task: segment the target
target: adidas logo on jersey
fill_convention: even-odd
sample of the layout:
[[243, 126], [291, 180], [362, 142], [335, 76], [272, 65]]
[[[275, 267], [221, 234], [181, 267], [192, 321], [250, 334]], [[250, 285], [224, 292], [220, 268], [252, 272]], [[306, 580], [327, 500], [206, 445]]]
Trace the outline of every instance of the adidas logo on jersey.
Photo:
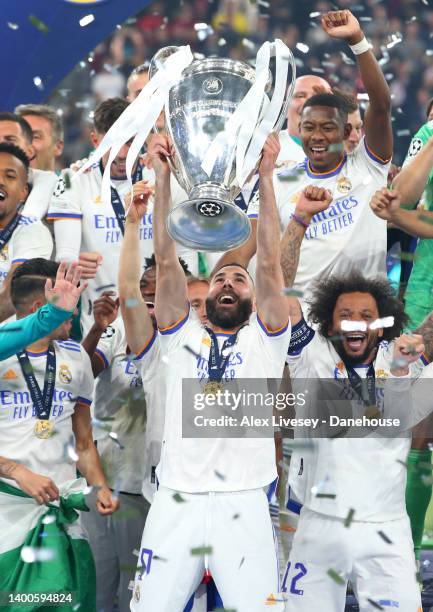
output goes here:
[[17, 374], [11, 369], [8, 369], [2, 377], [3, 380], [13, 380], [18, 378]]

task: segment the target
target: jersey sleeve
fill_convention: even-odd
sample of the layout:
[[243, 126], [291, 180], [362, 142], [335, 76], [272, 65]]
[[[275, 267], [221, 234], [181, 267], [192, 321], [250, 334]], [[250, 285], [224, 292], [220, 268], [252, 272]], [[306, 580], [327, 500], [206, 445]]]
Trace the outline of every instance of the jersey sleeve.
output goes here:
[[148, 384], [155, 376], [158, 368], [162, 367], [160, 349], [160, 337], [156, 336], [149, 349], [143, 354], [137, 356], [134, 362], [139, 372], [144, 385]]
[[22, 216], [19, 226], [15, 232], [13, 238], [11, 253], [11, 264], [21, 263], [30, 259], [40, 257], [38, 258], [50, 259], [53, 251], [53, 242], [49, 230], [42, 222], [33, 220], [26, 217]]
[[125, 343], [124, 337], [119, 327], [115, 325], [109, 325], [101, 336], [101, 337], [95, 350], [95, 353], [102, 363], [105, 369], [109, 368], [122, 343]]
[[94, 380], [90, 359], [86, 351], [82, 347], [80, 352], [82, 360], [81, 367], [81, 374], [82, 372], [81, 383], [77, 398], [77, 403], [84, 404], [90, 406], [93, 400]]
[[386, 180], [391, 162], [391, 158], [386, 160], [378, 156], [369, 146], [365, 137], [364, 136], [353, 154], [354, 159], [359, 171], [364, 172], [366, 171], [374, 177], [384, 179]]
[[284, 365], [285, 357], [290, 340], [291, 328], [289, 318], [285, 325], [279, 329], [271, 330], [261, 318], [257, 315], [253, 315], [254, 319], [250, 319], [250, 325], [255, 325], [257, 328], [259, 337], [261, 338], [261, 343], [266, 356], [271, 360], [276, 363], [282, 368]]
[[81, 198], [79, 196], [79, 190], [78, 181], [72, 181], [70, 187], [67, 188], [64, 176], [60, 176], [54, 189], [54, 191], [50, 201], [48, 212], [47, 219], [53, 221], [66, 219], [77, 220], [82, 220]]
[[176, 322], [170, 326], [165, 328], [159, 328], [159, 339], [162, 355], [169, 355], [181, 347], [188, 344], [188, 337], [191, 332], [198, 327], [200, 327], [200, 323], [198, 317], [193, 309], [190, 308], [188, 313], [183, 316]]
[[323, 348], [321, 346], [320, 338], [316, 331], [309, 326], [304, 318], [292, 328], [292, 333], [287, 353], [286, 361], [289, 367], [291, 377], [296, 378], [307, 378], [310, 370], [310, 364], [314, 362], [314, 355]]
[[[257, 219], [259, 215], [260, 198], [259, 193], [259, 181], [257, 181], [252, 191], [247, 209], [247, 216], [252, 219], [255, 218]], [[283, 181], [279, 178], [279, 172], [274, 172], [273, 183], [276, 202], [279, 213], [281, 208], [285, 201], [282, 184]]]
[[[429, 139], [433, 134], [433, 122], [429, 122], [424, 124], [413, 137], [410, 144], [406, 157], [403, 164], [403, 167], [412, 161], [422, 149]], [[433, 177], [433, 168], [429, 176], [429, 181], [431, 181]]]
[[54, 172], [32, 169], [29, 177], [29, 181], [31, 189], [28, 197], [25, 203], [23, 214], [27, 216], [33, 216], [39, 219], [44, 218], [47, 214], [52, 195], [58, 181], [58, 177]]

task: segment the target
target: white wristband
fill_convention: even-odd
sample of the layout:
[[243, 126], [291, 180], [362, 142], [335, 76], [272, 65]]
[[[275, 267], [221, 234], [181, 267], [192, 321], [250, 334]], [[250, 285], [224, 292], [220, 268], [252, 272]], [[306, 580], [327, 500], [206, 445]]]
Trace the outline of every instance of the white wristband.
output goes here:
[[359, 55], [364, 53], [370, 50], [371, 49], [371, 45], [370, 44], [365, 37], [359, 42], [354, 45], [349, 45], [349, 46], [351, 50], [355, 55]]

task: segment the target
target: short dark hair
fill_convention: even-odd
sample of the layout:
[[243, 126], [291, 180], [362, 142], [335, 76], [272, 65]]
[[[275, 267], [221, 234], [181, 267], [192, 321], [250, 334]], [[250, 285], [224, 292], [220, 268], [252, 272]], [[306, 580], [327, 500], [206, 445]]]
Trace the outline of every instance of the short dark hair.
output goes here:
[[129, 103], [124, 99], [119, 97], [114, 98], [109, 98], [98, 105], [94, 112], [93, 122], [95, 131], [99, 134], [106, 134], [110, 128], [121, 115], [128, 106]]
[[[149, 258], [145, 258], [144, 272], [145, 271], [149, 269], [149, 268], [156, 267], [156, 260], [154, 252]], [[185, 261], [185, 260], [179, 257], [178, 259], [181, 266], [186, 276], [191, 276], [191, 273], [189, 269], [188, 265]]]
[[394, 316], [394, 326], [383, 329], [383, 339], [391, 340], [400, 335], [408, 319], [404, 311], [404, 303], [396, 297], [392, 288], [387, 279], [383, 277], [365, 278], [360, 271], [354, 271], [346, 276], [332, 276], [320, 280], [314, 284], [312, 297], [309, 301], [309, 318], [313, 324], [317, 325], [320, 334], [325, 337], [329, 337], [329, 329], [332, 325], [335, 306], [340, 295], [350, 293], [358, 292], [370, 294], [375, 299], [380, 317]]
[[23, 308], [23, 303], [31, 297], [44, 292], [45, 284], [48, 278], [55, 280], [59, 264], [57, 262], [40, 258], [34, 258], [28, 260], [17, 267], [12, 274], [10, 294], [12, 303], [16, 311], [21, 311]]
[[25, 168], [27, 175], [29, 167], [29, 160], [25, 152], [19, 147], [11, 143], [4, 142], [0, 142], [0, 153], [6, 153], [11, 155], [15, 157], [21, 161]]
[[333, 94], [341, 99], [343, 103], [346, 107], [348, 114], [359, 110], [359, 105], [355, 94], [335, 88], [333, 88], [332, 91]]
[[50, 123], [54, 140], [63, 140], [64, 134], [63, 123], [61, 117], [53, 107], [43, 104], [21, 104], [15, 108], [15, 113], [21, 117], [26, 116], [35, 116], [44, 118]]
[[239, 267], [245, 271], [250, 278], [254, 286], [254, 281], [251, 275], [248, 270], [244, 265], [237, 262], [232, 262], [230, 263], [224, 264], [224, 265], [216, 269], [211, 273], [210, 277], [211, 279], [218, 273], [223, 269], [226, 267], [233, 267], [231, 266]]
[[26, 141], [31, 145], [33, 138], [33, 133], [31, 127], [27, 121], [22, 117], [15, 113], [9, 112], [0, 112], [0, 121], [7, 121], [14, 122], [20, 125], [21, 130]]
[[344, 125], [347, 121], [348, 112], [346, 104], [341, 97], [333, 94], [327, 93], [320, 93], [314, 95], [307, 99], [303, 107], [303, 111], [309, 107], [319, 106], [323, 106], [337, 109], [339, 115]]
[[146, 73], [148, 73], [149, 69], [149, 63], [148, 61], [146, 62], [141, 64], [133, 69], [130, 74], [128, 78], [132, 77], [133, 76], [140, 75]]

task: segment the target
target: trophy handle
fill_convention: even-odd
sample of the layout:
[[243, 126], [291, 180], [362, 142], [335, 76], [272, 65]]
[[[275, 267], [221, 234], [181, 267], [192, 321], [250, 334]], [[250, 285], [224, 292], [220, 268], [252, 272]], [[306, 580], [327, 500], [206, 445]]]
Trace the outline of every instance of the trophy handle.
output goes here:
[[[288, 107], [293, 96], [296, 78], [296, 65], [295, 60], [293, 54], [290, 49], [286, 46], [286, 51], [288, 54], [288, 58], [289, 64], [291, 68], [291, 83], [287, 82], [284, 104], [282, 105], [280, 113], [274, 127], [275, 132], [279, 132], [287, 116]], [[276, 45], [274, 42], [272, 45], [272, 55], [275, 56], [276, 54]]]

